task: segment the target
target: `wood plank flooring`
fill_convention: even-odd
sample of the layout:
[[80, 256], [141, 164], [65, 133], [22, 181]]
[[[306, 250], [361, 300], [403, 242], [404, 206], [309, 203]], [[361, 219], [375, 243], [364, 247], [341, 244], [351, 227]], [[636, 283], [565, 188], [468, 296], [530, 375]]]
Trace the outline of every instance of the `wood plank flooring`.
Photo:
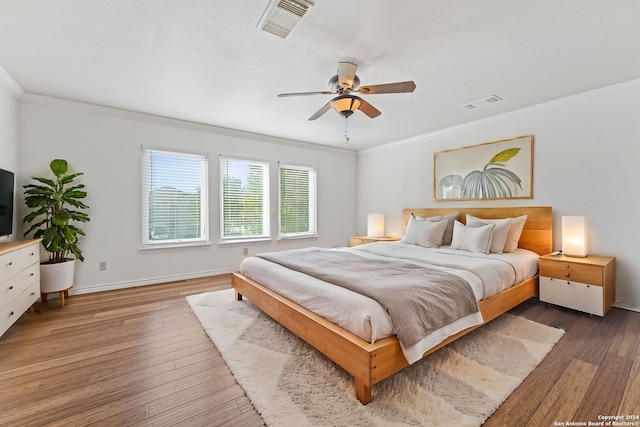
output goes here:
[[[0, 338], [0, 426], [105, 426], [124, 425], [147, 426], [260, 426], [264, 424], [184, 300], [186, 295], [230, 287], [230, 276], [214, 277], [70, 297], [63, 309], [57, 300], [36, 304], [37, 313], [25, 315]], [[489, 426], [554, 426], [567, 421], [598, 421], [598, 415], [640, 415], [640, 314], [614, 308], [604, 319], [548, 305], [532, 299], [512, 310], [513, 314], [567, 330], [566, 334], [547, 357], [484, 425]]]
[[[535, 370], [494, 414], [486, 421], [485, 426], [505, 426], [509, 425], [552, 426], [568, 425], [572, 422], [589, 424], [602, 421], [598, 416], [640, 416], [640, 323], [640, 313], [613, 308], [604, 318], [541, 303], [536, 299], [532, 299], [515, 308], [511, 313], [545, 324], [567, 330], [565, 335]], [[640, 423], [640, 418], [632, 421]]]
[[230, 287], [230, 276], [217, 277], [69, 297], [63, 309], [55, 299], [36, 306], [37, 313], [24, 315], [0, 340], [0, 426], [112, 426], [116, 425], [157, 426], [183, 425], [224, 426], [263, 426], [263, 422], [241, 389], [183, 298], [187, 295]]

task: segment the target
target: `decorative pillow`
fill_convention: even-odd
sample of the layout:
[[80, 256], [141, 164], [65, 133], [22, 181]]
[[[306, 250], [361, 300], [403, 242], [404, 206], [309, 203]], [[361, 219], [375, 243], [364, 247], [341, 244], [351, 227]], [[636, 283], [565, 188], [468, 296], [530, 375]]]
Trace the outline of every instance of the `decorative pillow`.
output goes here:
[[443, 220], [447, 220], [447, 226], [445, 230], [443, 238], [442, 245], [450, 245], [452, 240], [453, 232], [454, 221], [458, 219], [459, 215], [459, 211], [452, 214], [436, 216], [424, 218], [425, 217], [414, 217], [420, 220], [425, 220], [433, 222], [438, 222]]
[[528, 217], [526, 214], [522, 216], [513, 218], [510, 218], [510, 227], [506, 242], [504, 247], [503, 252], [508, 253], [513, 252], [517, 249], [519, 240], [525, 223]]
[[510, 228], [511, 218], [499, 219], [488, 219], [480, 218], [467, 214], [466, 217], [466, 225], [468, 226], [475, 227], [487, 224], [494, 223], [494, 228], [492, 234], [490, 248], [490, 253], [503, 253]]
[[407, 225], [405, 233], [401, 240], [404, 243], [414, 244], [426, 247], [440, 247], [447, 224], [445, 220], [436, 222], [411, 216]]
[[491, 238], [491, 234], [495, 225], [494, 223], [479, 226], [477, 227], [469, 227], [456, 220], [454, 224], [453, 235], [451, 246], [452, 249], [456, 249], [479, 253], [489, 253]]

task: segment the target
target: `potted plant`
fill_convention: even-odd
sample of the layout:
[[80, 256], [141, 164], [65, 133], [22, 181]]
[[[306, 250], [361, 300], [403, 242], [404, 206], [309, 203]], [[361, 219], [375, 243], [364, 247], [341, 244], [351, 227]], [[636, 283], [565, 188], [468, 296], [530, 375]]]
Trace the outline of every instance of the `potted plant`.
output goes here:
[[[67, 160], [55, 159], [49, 165], [55, 179], [36, 177], [31, 177], [39, 183], [24, 185], [25, 203], [32, 211], [23, 218], [23, 223], [32, 225], [24, 234], [25, 237], [33, 232], [33, 238], [42, 238], [42, 244], [48, 255], [48, 261], [41, 262], [41, 294], [44, 302], [48, 293], [60, 292], [61, 299], [64, 306], [64, 297], [73, 283], [75, 259], [83, 262], [84, 258], [78, 244], [78, 235], [85, 235], [84, 231], [75, 225], [76, 222], [86, 222], [90, 220], [89, 216], [81, 210], [89, 208], [82, 201], [87, 195], [83, 184], [74, 184], [75, 179], [83, 172], [69, 173]], [[72, 254], [76, 259], [68, 257]]]

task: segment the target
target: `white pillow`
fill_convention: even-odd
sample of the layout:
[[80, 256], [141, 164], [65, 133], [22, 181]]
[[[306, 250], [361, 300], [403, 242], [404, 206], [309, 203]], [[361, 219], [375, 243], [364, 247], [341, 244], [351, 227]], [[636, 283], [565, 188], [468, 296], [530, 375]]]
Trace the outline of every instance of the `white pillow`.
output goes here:
[[477, 227], [468, 227], [456, 220], [454, 224], [453, 235], [451, 246], [452, 249], [456, 249], [479, 253], [489, 254], [491, 239], [491, 234], [495, 225], [496, 224], [488, 224]]
[[438, 222], [442, 220], [447, 220], [447, 226], [445, 230], [443, 238], [442, 245], [450, 245], [452, 240], [453, 232], [453, 227], [454, 221], [458, 219], [459, 215], [459, 211], [452, 214], [436, 216], [424, 218], [425, 217], [414, 217], [420, 220], [425, 220], [433, 222]]
[[492, 253], [503, 253], [510, 228], [511, 218], [499, 219], [488, 219], [480, 218], [467, 214], [466, 217], [466, 225], [473, 227], [493, 223], [494, 227], [491, 238], [490, 251]]
[[526, 214], [522, 216], [513, 218], [510, 218], [510, 228], [504, 248], [502, 252], [508, 253], [513, 252], [517, 249], [519, 240], [525, 223], [528, 217]]
[[411, 215], [405, 233], [401, 240], [404, 243], [414, 244], [426, 247], [440, 247], [447, 224], [446, 220], [436, 222], [423, 219], [419, 219]]

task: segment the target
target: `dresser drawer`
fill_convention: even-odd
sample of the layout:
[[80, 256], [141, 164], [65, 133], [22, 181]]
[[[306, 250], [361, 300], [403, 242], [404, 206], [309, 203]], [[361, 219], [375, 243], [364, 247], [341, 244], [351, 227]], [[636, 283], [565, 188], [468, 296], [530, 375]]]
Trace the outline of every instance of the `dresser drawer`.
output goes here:
[[540, 300], [549, 303], [566, 307], [600, 316], [604, 316], [603, 291], [603, 287], [548, 277], [540, 276], [539, 281], [540, 286], [539, 293]]
[[13, 251], [0, 256], [0, 282], [3, 282], [19, 272], [20, 271], [19, 264], [19, 251]]
[[18, 275], [17, 275], [1, 283], [0, 284], [0, 309], [6, 306], [20, 295], [20, 293], [24, 290], [20, 284]]
[[3, 332], [7, 329], [30, 307], [35, 303], [40, 296], [40, 289], [39, 282], [33, 282], [30, 286], [26, 287], [19, 293], [12, 294], [13, 299], [7, 302], [4, 307], [0, 307], [0, 331]]
[[541, 259], [539, 266], [539, 272], [540, 276], [544, 276], [559, 279], [584, 283], [587, 284], [603, 286], [603, 271], [602, 267], [594, 265], [589, 265], [574, 263], [567, 261], [552, 261]]
[[18, 297], [23, 292], [37, 281], [39, 284], [39, 264], [35, 264], [20, 272], [4, 282], [0, 283], [0, 307], [4, 307], [11, 301]]
[[35, 243], [19, 250], [19, 257], [20, 269], [24, 269], [34, 264], [39, 264], [39, 251], [40, 243]]
[[22, 316], [25, 311], [30, 308], [40, 296], [40, 266], [39, 259], [40, 239], [0, 243], [0, 336], [4, 334], [9, 327]]
[[32, 305], [36, 302], [40, 296], [40, 289], [39, 282], [35, 282], [27, 289], [23, 292], [21, 296], [22, 306], [23, 311], [26, 311]]
[[24, 270], [19, 274], [20, 281], [22, 285], [22, 290], [23, 290], [30, 286], [35, 282], [39, 282], [40, 278], [40, 267], [39, 263], [30, 266]]
[[19, 319], [26, 309], [27, 308], [23, 308], [23, 301], [19, 294], [18, 297], [11, 301], [4, 307], [0, 309], [0, 332], [4, 333], [17, 319]]

